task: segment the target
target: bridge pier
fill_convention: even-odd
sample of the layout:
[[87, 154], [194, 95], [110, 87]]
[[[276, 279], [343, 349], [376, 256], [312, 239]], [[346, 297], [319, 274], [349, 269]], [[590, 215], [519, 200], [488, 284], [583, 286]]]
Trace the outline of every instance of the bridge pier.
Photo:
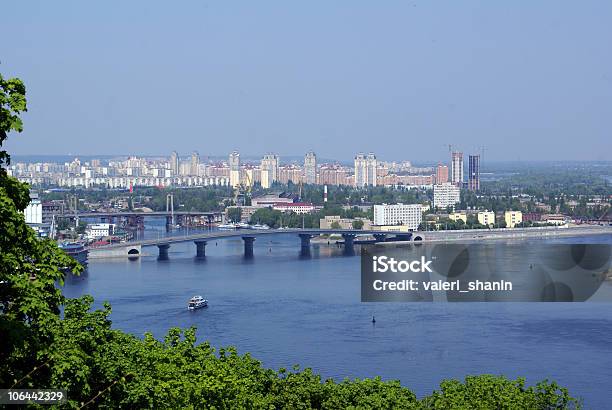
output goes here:
[[354, 240], [356, 236], [355, 234], [347, 233], [343, 233], [342, 236], [344, 240], [344, 254], [347, 255], [354, 255]]
[[300, 236], [301, 243], [300, 256], [309, 256], [310, 254], [310, 243], [312, 236], [311, 234], [298, 234], [299, 238]]
[[168, 243], [161, 243], [157, 245], [159, 251], [158, 260], [168, 260], [168, 250], [170, 246], [170, 244]]
[[196, 258], [206, 258], [205, 251], [207, 243], [207, 240], [195, 240], [194, 242], [196, 246]]
[[374, 237], [376, 242], [385, 242], [387, 234], [375, 234], [373, 235]]
[[253, 244], [255, 240], [255, 236], [242, 236], [242, 238], [244, 242], [244, 257], [247, 258], [252, 258], [253, 256]]

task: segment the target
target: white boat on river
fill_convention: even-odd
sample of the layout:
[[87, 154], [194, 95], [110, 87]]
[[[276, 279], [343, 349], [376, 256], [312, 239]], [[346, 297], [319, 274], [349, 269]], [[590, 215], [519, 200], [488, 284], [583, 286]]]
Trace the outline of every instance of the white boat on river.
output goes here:
[[195, 310], [200, 308], [207, 307], [208, 303], [208, 301], [201, 296], [198, 295], [191, 298], [188, 303], [188, 310]]

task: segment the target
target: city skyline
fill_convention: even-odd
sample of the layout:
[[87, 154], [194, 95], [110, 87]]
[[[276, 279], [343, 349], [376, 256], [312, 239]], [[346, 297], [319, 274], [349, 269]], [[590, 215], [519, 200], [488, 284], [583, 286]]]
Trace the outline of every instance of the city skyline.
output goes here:
[[[97, 159], [113, 160], [126, 159], [132, 157], [155, 159], [168, 158], [168, 154], [161, 153], [149, 154], [128, 153], [102, 154], [91, 154], [65, 153], [63, 154], [11, 154], [11, 163], [24, 162], [51, 162], [55, 161], [68, 162], [76, 158], [88, 160]], [[610, 159], [593, 159], [587, 160], [579, 159], [491, 159], [481, 155], [482, 162], [491, 165], [516, 164], [534, 165], [541, 164], [569, 164], [578, 163], [607, 164], [612, 162]], [[354, 163], [354, 155], [342, 159], [332, 158], [328, 156], [317, 157], [317, 164], [323, 163], [349, 165]], [[442, 156], [435, 160], [424, 159], [410, 160], [414, 165], [423, 166], [435, 166], [440, 163], [446, 163], [446, 156]], [[201, 161], [224, 161], [227, 157], [228, 153], [200, 154]], [[294, 154], [276, 154], [289, 163], [298, 163], [303, 162], [304, 155]], [[241, 157], [250, 163], [259, 161], [265, 154], [241, 154]], [[183, 153], [179, 151], [179, 158], [185, 158], [190, 156], [194, 150], [188, 150]], [[384, 158], [385, 162], [402, 162], [402, 158], [396, 159]], [[476, 151], [464, 151], [465, 154], [482, 154]], [[450, 165], [449, 167], [449, 180], [450, 178]]]
[[393, 161], [405, 156], [435, 162], [447, 157], [443, 146], [462, 140], [464, 153], [487, 149], [483, 160], [609, 160], [612, 147], [608, 126], [612, 99], [612, 61], [605, 38], [611, 38], [612, 3], [564, 3], [545, 1], [528, 6], [469, 2], [460, 4], [400, 3], [389, 6], [362, 4], [274, 4], [184, 3], [177, 10], [149, 2], [121, 4], [122, 14], [107, 5], [9, 3], [4, 12], [16, 17], [1, 27], [14, 43], [3, 51], [0, 69], [5, 77], [21, 77], [27, 85], [29, 106], [23, 134], [9, 135], [6, 146], [14, 155], [63, 154], [68, 146], [74, 155], [98, 155], [122, 152], [146, 156], [164, 154], [169, 143], [179, 152], [199, 151], [221, 154], [240, 146], [243, 152], [263, 153], [262, 142], [284, 156], [315, 149], [340, 160], [350, 160], [353, 152], [374, 152]]
[[[122, 159], [109, 159], [103, 162], [98, 158], [82, 161], [77, 157], [69, 161], [61, 162], [17, 162], [9, 166], [8, 173], [22, 181], [34, 185], [85, 186], [131, 187], [136, 186], [229, 186], [235, 189], [260, 183], [262, 188], [271, 188], [275, 183], [288, 184], [348, 185], [358, 188], [377, 185], [424, 187], [448, 182], [448, 166], [441, 165], [420, 167], [405, 159], [399, 162], [378, 160], [375, 153], [356, 153], [352, 166], [335, 162], [317, 162], [316, 152], [310, 151], [304, 154], [302, 163], [294, 160], [282, 164], [279, 155], [269, 152], [258, 160], [242, 161], [240, 153], [234, 149], [226, 158], [219, 161], [201, 160], [198, 151], [192, 151], [190, 155], [181, 157], [177, 151], [172, 151], [169, 156], [156, 158], [132, 156]], [[455, 158], [463, 153], [452, 151], [451, 156], [452, 169], [456, 172]], [[462, 187], [465, 181], [454, 178], [452, 184]], [[470, 167], [471, 176], [479, 181], [480, 177], [479, 167], [474, 175]]]

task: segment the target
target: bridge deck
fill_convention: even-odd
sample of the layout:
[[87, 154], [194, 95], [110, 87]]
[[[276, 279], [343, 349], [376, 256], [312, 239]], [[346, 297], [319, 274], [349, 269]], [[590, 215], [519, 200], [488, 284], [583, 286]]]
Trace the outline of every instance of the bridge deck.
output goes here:
[[361, 235], [376, 235], [381, 234], [394, 236], [403, 235], [411, 235], [412, 232], [367, 231], [363, 230], [313, 229], [276, 229], [262, 230], [240, 229], [241, 230], [221, 231], [216, 231], [187, 235], [166, 237], [107, 245], [99, 248], [109, 249], [115, 247], [123, 247], [133, 245], [148, 246], [152, 246], [160, 244], [167, 244], [209, 239], [210, 240], [236, 237], [253, 236], [255, 237], [260, 236], [282, 234], [290, 234], [297, 235], [301, 234], [312, 235], [330, 234]]

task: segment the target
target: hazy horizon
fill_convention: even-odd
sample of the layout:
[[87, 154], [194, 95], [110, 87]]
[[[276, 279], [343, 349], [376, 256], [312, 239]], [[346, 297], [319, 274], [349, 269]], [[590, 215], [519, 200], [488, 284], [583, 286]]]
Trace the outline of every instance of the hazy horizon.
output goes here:
[[[54, 160], [60, 162], [69, 162], [76, 158], [85, 162], [95, 159], [105, 160], [120, 159], [125, 159], [136, 154], [70, 154], [11, 154], [11, 165], [20, 162], [45, 162]], [[612, 166], [612, 160], [590, 160], [536, 159], [501, 160], [502, 159], [485, 160], [481, 159], [482, 171], [486, 173], [488, 168], [492, 166], [519, 165], [560, 165], [565, 164], [569, 165], [582, 163]], [[403, 161], [410, 161], [414, 167], [427, 166], [434, 166], [441, 163], [450, 167], [450, 155], [448, 161], [422, 160], [413, 161], [407, 158]], [[317, 156], [318, 164], [329, 163], [338, 163], [342, 165], [352, 166], [354, 159], [341, 159]], [[303, 155], [286, 155], [280, 157], [280, 165], [296, 163], [303, 164]], [[258, 163], [264, 154], [256, 154], [240, 153], [241, 163]], [[226, 155], [218, 154], [200, 155], [200, 161], [227, 161], [229, 153]], [[141, 157], [149, 159], [169, 159], [169, 155], [159, 154], [141, 155]], [[179, 159], [183, 162], [189, 162], [191, 152], [179, 153]], [[464, 166], [467, 167], [467, 152], [464, 156]], [[379, 161], [388, 162], [395, 162], [391, 160], [378, 158]]]
[[612, 35], [612, 3], [600, 1], [575, 2], [557, 1], [507, 3], [467, 2], [344, 2], [332, 3], [232, 2], [206, 3], [116, 2], [93, 3], [32, 1], [7, 3], [3, 9], [7, 16], [0, 30], [9, 41], [0, 46], [0, 72], [5, 78], [18, 77], [26, 82], [29, 112], [23, 115], [25, 127], [23, 134], [11, 133], [4, 147], [15, 156], [52, 154], [93, 156], [110, 155], [168, 156], [172, 150], [186, 153], [196, 149], [202, 156], [223, 156], [235, 149], [249, 157], [273, 151], [284, 157], [300, 156], [313, 149], [319, 157], [350, 161], [357, 152], [373, 152], [383, 161], [449, 162], [448, 143], [467, 154], [478, 153], [485, 147], [484, 161], [609, 161], [612, 157], [610, 122], [612, 115], [612, 59], [608, 42]]

